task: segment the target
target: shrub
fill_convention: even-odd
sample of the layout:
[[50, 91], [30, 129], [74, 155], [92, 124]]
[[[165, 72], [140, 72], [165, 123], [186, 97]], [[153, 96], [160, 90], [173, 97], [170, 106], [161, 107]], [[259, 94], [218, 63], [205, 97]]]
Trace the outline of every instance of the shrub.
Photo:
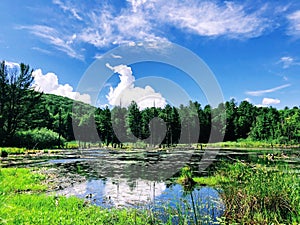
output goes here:
[[37, 149], [54, 148], [58, 146], [63, 146], [66, 140], [62, 137], [59, 138], [59, 134], [53, 131], [46, 128], [41, 128], [39, 129], [37, 128], [33, 130], [23, 131], [17, 132], [15, 139], [15, 144], [21, 147], [25, 147], [31, 149]]
[[0, 156], [3, 157], [7, 157], [8, 155], [7, 151], [3, 150], [1, 150], [1, 152]]

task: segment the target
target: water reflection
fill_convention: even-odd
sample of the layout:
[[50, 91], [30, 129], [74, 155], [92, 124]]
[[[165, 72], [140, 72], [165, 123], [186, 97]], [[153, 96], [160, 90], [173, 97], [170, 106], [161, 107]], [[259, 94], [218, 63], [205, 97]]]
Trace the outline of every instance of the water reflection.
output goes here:
[[196, 188], [191, 192], [185, 192], [183, 187], [178, 184], [173, 184], [168, 186], [163, 182], [151, 181], [139, 179], [133, 181], [129, 181], [126, 179], [106, 178], [108, 179], [92, 179], [86, 182], [77, 184], [74, 185], [58, 192], [58, 194], [68, 196], [75, 196], [86, 199], [92, 203], [104, 207], [126, 207], [147, 208], [152, 210], [160, 220], [167, 222], [168, 220], [170, 210], [173, 210], [175, 216], [173, 216], [172, 220], [174, 224], [178, 224], [179, 216], [181, 212], [188, 221], [193, 221], [194, 214], [193, 209], [197, 210], [197, 218], [210, 223], [217, 220], [215, 219], [221, 216], [224, 211], [224, 206], [217, 190], [210, 187], [200, 187]]
[[76, 184], [73, 186], [60, 191], [57, 193], [67, 196], [71, 196], [75, 195], [81, 198], [86, 198], [91, 200], [94, 204], [106, 207], [114, 207], [135, 206], [144, 204], [148, 204], [154, 201], [155, 197], [161, 195], [167, 188], [164, 182], [156, 182], [139, 179], [132, 181], [125, 179], [106, 178], [108, 179], [93, 179], [83, 183]]

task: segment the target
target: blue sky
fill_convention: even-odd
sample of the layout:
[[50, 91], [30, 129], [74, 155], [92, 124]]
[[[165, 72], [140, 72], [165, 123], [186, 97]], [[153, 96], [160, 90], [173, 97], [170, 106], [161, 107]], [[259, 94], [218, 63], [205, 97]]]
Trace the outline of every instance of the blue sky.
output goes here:
[[[110, 50], [122, 45], [136, 45], [143, 42], [156, 43], [174, 43], [189, 49], [203, 59], [215, 75], [225, 99], [235, 98], [239, 102], [246, 99], [256, 105], [274, 106], [278, 108], [299, 106], [300, 87], [300, 4], [299, 0], [275, 1], [220, 1], [174, 0], [170, 1], [158, 0], [92, 0], [86, 1], [64, 0], [43, 1], [27, 0], [1, 0], [0, 5], [0, 59], [9, 62], [23, 62], [35, 69], [36, 83], [43, 92], [53, 93], [89, 101], [89, 94], [81, 90], [78, 94], [76, 89], [85, 72], [95, 60], [100, 59]], [[152, 94], [162, 105], [169, 102], [161, 87], [137, 81], [143, 77], [158, 76], [175, 83], [187, 92], [191, 100], [197, 100], [206, 105], [204, 96], [182, 71], [155, 63], [138, 63], [130, 65], [109, 65], [108, 69], [118, 73], [110, 77], [100, 94], [97, 104], [102, 106], [119, 101], [114, 95], [132, 81], [136, 82], [127, 96]], [[145, 84], [150, 86], [146, 91]], [[112, 58], [118, 58], [117, 54]]]

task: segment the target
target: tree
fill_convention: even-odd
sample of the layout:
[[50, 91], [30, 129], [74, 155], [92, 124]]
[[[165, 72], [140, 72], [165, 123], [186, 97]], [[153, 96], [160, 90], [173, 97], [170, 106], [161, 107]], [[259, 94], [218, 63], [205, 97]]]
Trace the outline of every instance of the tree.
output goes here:
[[200, 129], [200, 142], [203, 143], [208, 143], [209, 141], [210, 136], [211, 132], [211, 116], [212, 110], [210, 105], [206, 105], [203, 110], [203, 115], [201, 112], [199, 113]]
[[237, 136], [237, 128], [236, 130], [237, 124], [236, 122], [237, 118], [237, 104], [236, 104], [234, 99], [231, 99], [228, 103], [228, 100], [225, 104], [226, 114], [226, 122], [225, 135], [224, 140], [227, 141], [235, 141]]
[[209, 140], [213, 142], [220, 141], [224, 141], [221, 139], [225, 136], [226, 128], [226, 110], [225, 105], [224, 103], [220, 103], [217, 108], [213, 109], [212, 112], [212, 120], [211, 118], [212, 123], [211, 128], [211, 140]]
[[99, 107], [96, 111], [95, 116], [95, 120], [97, 128], [101, 141], [102, 142], [104, 142], [107, 147], [111, 142], [112, 144], [113, 136], [113, 131], [111, 119], [111, 112], [107, 106], [105, 109], [100, 109]]
[[183, 143], [189, 143], [187, 144], [197, 143], [199, 139], [199, 134], [200, 128], [198, 110], [199, 112], [200, 105], [198, 102], [194, 102], [190, 101], [188, 106], [186, 106], [180, 105], [179, 109], [179, 113], [181, 122], [181, 131], [180, 142]]
[[31, 110], [40, 100], [42, 93], [36, 92], [34, 91], [32, 86], [34, 79], [32, 75], [33, 70], [30, 70], [29, 66], [22, 63], [20, 64], [19, 68], [8, 68], [3, 60], [0, 66], [0, 145], [8, 145], [12, 139], [18, 129], [24, 124], [26, 116], [30, 113]]
[[277, 110], [271, 107], [267, 108], [263, 107], [265, 108], [261, 108], [251, 129], [250, 136], [252, 138], [256, 140], [262, 140], [266, 141], [273, 140], [275, 139], [276, 129], [279, 122], [279, 114]]
[[122, 146], [122, 143], [127, 142], [126, 129], [126, 119], [127, 109], [123, 107], [119, 106], [115, 106], [111, 111], [111, 119], [113, 131], [113, 140], [111, 141], [115, 144], [119, 144], [117, 145]]
[[242, 101], [239, 106], [237, 110], [236, 130], [237, 138], [244, 138], [244, 139], [248, 137], [251, 127], [255, 119], [256, 115], [256, 109], [252, 104], [247, 101]]
[[[127, 135], [133, 140], [130, 140], [134, 142], [138, 139], [141, 139], [141, 133], [142, 135], [141, 128], [141, 113], [138, 106], [136, 102], [133, 101], [128, 108], [127, 121]], [[133, 135], [131, 135], [132, 133]], [[134, 137], [132, 136], [134, 135]]]

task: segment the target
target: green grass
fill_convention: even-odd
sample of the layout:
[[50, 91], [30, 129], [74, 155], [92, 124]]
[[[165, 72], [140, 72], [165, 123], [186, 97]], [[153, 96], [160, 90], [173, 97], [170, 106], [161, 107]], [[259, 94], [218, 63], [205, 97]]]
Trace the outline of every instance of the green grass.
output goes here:
[[211, 143], [205, 144], [205, 147], [213, 147], [230, 148], [277, 148], [282, 147], [282, 145], [266, 141], [256, 141], [245, 139], [240, 139], [242, 140], [234, 141], [221, 142], [215, 143]]
[[208, 186], [209, 186], [213, 187], [218, 185], [223, 182], [228, 182], [229, 180], [228, 178], [224, 176], [219, 174], [215, 174], [214, 176], [200, 177], [194, 177], [192, 169], [188, 166], [186, 166], [181, 169], [180, 176], [176, 179], [176, 183], [183, 185], [185, 184], [187, 178], [193, 180], [195, 185]]
[[220, 182], [220, 186], [223, 190], [222, 195], [226, 207], [225, 216], [228, 223], [248, 224], [277, 224], [281, 223], [288, 224], [296, 224], [300, 223], [300, 177], [287, 166], [281, 166], [269, 167], [256, 164], [252, 165], [241, 163], [237, 163], [233, 164], [227, 164], [216, 173], [227, 178], [226, 182]]
[[28, 169], [22, 168], [2, 168], [0, 171], [0, 224], [86, 224], [151, 224], [152, 216], [145, 211], [139, 211], [135, 209], [104, 209], [90, 204], [80, 199], [73, 197], [68, 198], [64, 197], [49, 196], [43, 192], [48, 188], [40, 182], [46, 179], [46, 177]]
[[5, 152], [9, 154], [24, 154], [26, 150], [25, 148], [8, 147], [0, 147], [0, 155], [2, 155], [2, 152]]
[[29, 169], [21, 168], [4, 168], [0, 169], [0, 195], [5, 195], [22, 192], [39, 192], [47, 190], [47, 186], [41, 184], [41, 181], [45, 179], [45, 176], [40, 174], [31, 172]]
[[193, 179], [196, 183], [200, 185], [204, 185], [213, 187], [218, 185], [223, 182], [228, 182], [228, 178], [225, 177], [220, 175], [214, 175], [216, 176], [204, 177], [194, 177]]
[[136, 210], [101, 209], [101, 208], [87, 204], [84, 201], [74, 197], [67, 198], [63, 197], [48, 196], [43, 194], [39, 195], [21, 194], [8, 197], [4, 199], [1, 196], [2, 203], [0, 213], [0, 224], [76, 224], [147, 224], [149, 220], [148, 215], [141, 213]]
[[77, 141], [70, 141], [65, 143], [65, 148], [70, 149], [78, 149], [79, 147], [79, 145]]

